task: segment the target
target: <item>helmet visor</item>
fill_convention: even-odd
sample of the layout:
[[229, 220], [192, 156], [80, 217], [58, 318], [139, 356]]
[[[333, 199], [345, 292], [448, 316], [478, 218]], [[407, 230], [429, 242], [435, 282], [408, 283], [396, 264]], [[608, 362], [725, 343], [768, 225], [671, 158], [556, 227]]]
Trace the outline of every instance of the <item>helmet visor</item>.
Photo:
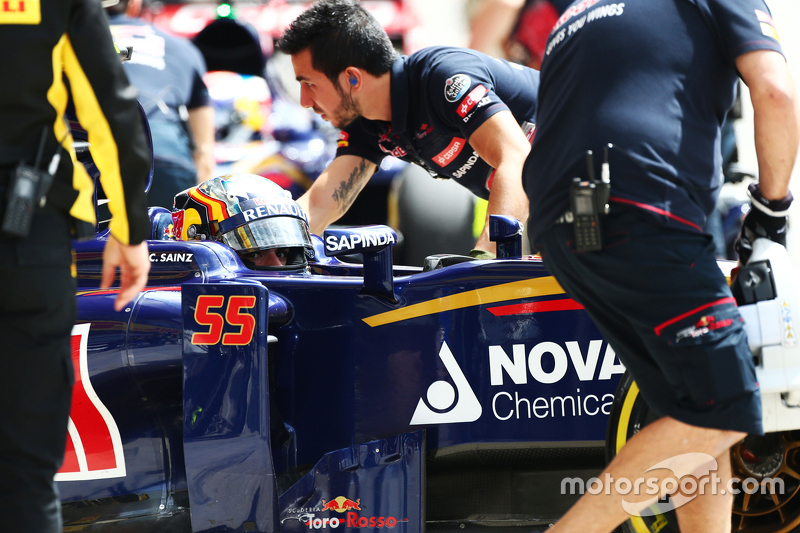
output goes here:
[[297, 218], [283, 216], [281, 217], [271, 217], [255, 220], [232, 230], [222, 235], [222, 242], [236, 251], [243, 252], [274, 248], [284, 248], [297, 247], [312, 248], [309, 235], [304, 221]]

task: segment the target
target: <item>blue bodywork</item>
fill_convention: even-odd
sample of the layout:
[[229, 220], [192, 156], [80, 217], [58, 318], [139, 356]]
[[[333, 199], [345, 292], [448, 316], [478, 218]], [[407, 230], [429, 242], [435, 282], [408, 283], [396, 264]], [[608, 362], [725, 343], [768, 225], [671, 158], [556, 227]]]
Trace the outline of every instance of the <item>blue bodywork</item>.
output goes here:
[[[91, 241], [75, 243], [79, 320], [73, 334], [73, 358], [77, 377], [67, 455], [58, 479], [66, 526], [86, 531], [306, 531], [310, 529], [391, 529], [416, 533], [436, 522], [546, 523], [557, 518], [572, 502], [553, 495], [552, 472], [586, 475], [601, 468], [607, 418], [623, 368], [584, 311], [565, 295], [537, 258], [518, 258], [521, 228], [508, 221], [494, 221], [505, 259], [457, 262], [425, 272], [419, 267], [392, 267], [391, 244], [348, 248], [341, 243], [364, 242], [390, 228], [344, 229], [314, 239], [316, 259], [302, 271], [256, 271], [247, 269], [232, 250], [217, 242], [162, 240], [166, 210], [151, 209], [154, 240], [149, 241], [151, 268], [148, 286], [122, 313], [112, 310], [117, 290], [98, 290], [105, 231]], [[365, 264], [342, 263], [333, 254], [363, 252]]]

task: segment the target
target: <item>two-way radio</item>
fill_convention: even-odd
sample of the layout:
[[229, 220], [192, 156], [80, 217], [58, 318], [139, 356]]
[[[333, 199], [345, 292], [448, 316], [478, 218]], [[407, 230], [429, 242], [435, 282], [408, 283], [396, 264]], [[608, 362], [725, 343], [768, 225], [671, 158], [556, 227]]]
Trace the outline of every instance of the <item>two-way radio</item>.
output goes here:
[[44, 127], [38, 148], [35, 161], [32, 167], [21, 161], [11, 174], [9, 183], [5, 213], [2, 225], [2, 231], [9, 235], [17, 237], [26, 237], [29, 233], [34, 210], [36, 206], [44, 207], [47, 193], [49, 189], [60, 160], [61, 143], [46, 170], [39, 169], [47, 136], [48, 128]]
[[586, 152], [587, 180], [578, 177], [574, 178], [570, 191], [570, 201], [575, 239], [576, 251], [581, 252], [598, 251], [602, 249], [602, 216], [608, 213], [608, 202], [610, 191], [610, 173], [608, 161], [608, 150], [609, 144], [604, 151], [604, 159], [601, 172], [601, 181], [596, 181], [595, 176], [592, 150]]

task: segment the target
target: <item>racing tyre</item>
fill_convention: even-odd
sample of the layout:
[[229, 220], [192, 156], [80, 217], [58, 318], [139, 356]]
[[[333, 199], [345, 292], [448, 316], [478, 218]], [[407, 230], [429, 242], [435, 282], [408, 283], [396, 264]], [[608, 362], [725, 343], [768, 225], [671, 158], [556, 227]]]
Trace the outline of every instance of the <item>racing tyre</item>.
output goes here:
[[[731, 531], [747, 533], [777, 533], [800, 532], [800, 442], [800, 430], [768, 434], [762, 437], [749, 436], [731, 449], [731, 461], [734, 477], [740, 479], [754, 479], [758, 484], [757, 489], [742, 490], [741, 484], [733, 485], [740, 492], [734, 497]], [[613, 459], [628, 439], [657, 418], [640, 395], [638, 387], [630, 375], [626, 372], [619, 384], [610, 416], [606, 444], [607, 461]], [[675, 511], [648, 517], [633, 517], [619, 528], [626, 533], [676, 533], [680, 531]]]
[[[477, 238], [474, 234], [473, 227], [475, 223], [475, 197], [466, 189], [453, 180], [434, 179], [421, 167], [411, 163], [398, 178], [397, 203], [398, 226], [404, 237], [404, 252], [399, 264], [422, 266], [427, 256], [440, 253], [466, 254], [473, 248]], [[483, 227], [482, 217], [479, 225]]]

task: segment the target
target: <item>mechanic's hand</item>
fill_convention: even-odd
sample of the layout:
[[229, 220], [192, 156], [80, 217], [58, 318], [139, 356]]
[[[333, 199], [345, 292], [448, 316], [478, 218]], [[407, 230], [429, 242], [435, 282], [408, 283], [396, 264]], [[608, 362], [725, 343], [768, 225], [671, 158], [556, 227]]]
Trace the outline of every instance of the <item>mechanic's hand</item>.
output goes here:
[[749, 185], [748, 191], [751, 198], [751, 209], [744, 218], [740, 234], [734, 245], [741, 264], [746, 265], [751, 257], [753, 242], [758, 238], [767, 238], [784, 246], [786, 245], [787, 214], [793, 198], [791, 192], [784, 198], [780, 200], [766, 200], [761, 194], [756, 183]]
[[492, 252], [476, 248], [471, 250], [468, 255], [473, 258], [482, 260], [495, 259], [496, 255]]
[[124, 245], [111, 235], [106, 244], [103, 254], [103, 265], [100, 288], [102, 289], [109, 288], [113, 283], [117, 267], [120, 269], [120, 291], [114, 304], [115, 311], [121, 311], [146, 284], [150, 267], [147, 244], [146, 240], [136, 245]]

